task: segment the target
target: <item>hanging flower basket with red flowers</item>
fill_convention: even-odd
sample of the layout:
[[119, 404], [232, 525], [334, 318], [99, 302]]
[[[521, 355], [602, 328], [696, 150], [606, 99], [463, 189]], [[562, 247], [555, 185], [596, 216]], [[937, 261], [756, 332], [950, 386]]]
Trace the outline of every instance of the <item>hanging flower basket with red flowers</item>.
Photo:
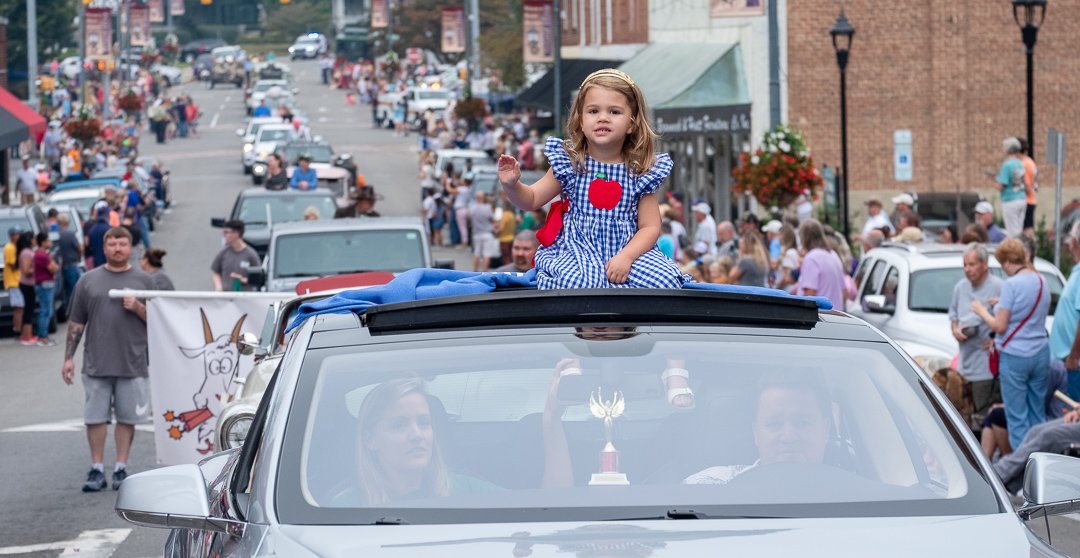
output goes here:
[[135, 114], [142, 110], [143, 106], [142, 98], [132, 89], [129, 89], [117, 97], [117, 107], [129, 115]]
[[752, 153], [742, 153], [740, 166], [733, 170], [734, 183], [733, 190], [739, 193], [749, 193], [762, 204], [769, 207], [786, 208], [802, 194], [815, 199], [822, 185], [822, 179], [805, 144], [802, 134], [795, 129], [779, 124], [774, 130], [765, 133], [761, 146]]
[[83, 106], [78, 109], [68, 121], [64, 123], [64, 130], [71, 137], [79, 141], [85, 146], [89, 146], [102, 133], [102, 124], [100, 119], [96, 116], [91, 108]]

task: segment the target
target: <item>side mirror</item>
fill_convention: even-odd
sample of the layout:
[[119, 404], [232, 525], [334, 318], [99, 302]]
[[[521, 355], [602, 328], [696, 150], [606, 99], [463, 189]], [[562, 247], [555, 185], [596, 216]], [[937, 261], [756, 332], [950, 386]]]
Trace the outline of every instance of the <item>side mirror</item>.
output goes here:
[[1018, 511], [1021, 518], [1027, 520], [1037, 517], [1073, 513], [1080, 510], [1080, 459], [1063, 455], [1037, 452], [1029, 457], [1025, 470], [1023, 490], [1025, 504]]
[[891, 314], [895, 314], [895, 306], [888, 303], [885, 295], [865, 295], [862, 300], [864, 309], [868, 312], [872, 313]]
[[215, 228], [223, 228], [225, 224], [226, 220], [225, 218], [211, 218], [211, 226]]
[[133, 524], [158, 528], [183, 528], [224, 533], [241, 534], [245, 524], [230, 520], [211, 517], [205, 480], [198, 465], [185, 464], [146, 471], [130, 476], [119, 489], [115, 509], [121, 518]]
[[243, 137], [244, 135], [244, 129], [242, 128], [237, 128], [235, 132], [235, 134], [239, 137]]
[[250, 332], [245, 331], [240, 336], [237, 343], [240, 354], [245, 355], [253, 355], [258, 348], [259, 341], [255, 334]]
[[[266, 278], [266, 271], [260, 268], [256, 268], [248, 270], [248, 283], [249, 285], [260, 289], [265, 286]], [[257, 340], [255, 342], [257, 346]]]
[[454, 260], [435, 260], [433, 263], [433, 267], [437, 269], [446, 269], [451, 270], [455, 269], [455, 264]]

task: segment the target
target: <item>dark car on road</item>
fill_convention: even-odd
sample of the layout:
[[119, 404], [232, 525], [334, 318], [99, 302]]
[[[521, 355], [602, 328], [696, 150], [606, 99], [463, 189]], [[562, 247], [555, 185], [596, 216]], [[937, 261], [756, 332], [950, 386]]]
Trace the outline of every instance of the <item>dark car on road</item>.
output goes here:
[[[323, 218], [331, 218], [337, 212], [337, 204], [333, 192], [321, 188], [308, 191], [289, 190], [273, 191], [262, 188], [250, 188], [239, 192], [228, 220], [239, 220], [245, 223], [245, 240], [262, 258], [266, 255], [271, 235], [271, 226], [276, 223], [303, 220], [305, 210], [313, 206]], [[213, 218], [210, 223], [214, 227], [223, 227], [227, 219], [223, 218]]]
[[200, 54], [209, 53], [212, 49], [228, 44], [224, 40], [216, 38], [205, 38], [195, 40], [185, 44], [181, 47], [180, 54], [181, 59], [189, 62], [194, 61]]
[[192, 63], [192, 70], [194, 79], [201, 81], [208, 81], [212, 72], [214, 63], [214, 58], [212, 54], [206, 53], [198, 55]]
[[[0, 234], [4, 235], [3, 242], [6, 246], [8, 239], [7, 234], [9, 229], [14, 226], [19, 226], [22, 230], [32, 232], [35, 236], [40, 232], [48, 230], [47, 218], [41, 207], [35, 204], [24, 206], [8, 207], [0, 207]], [[8, 292], [4, 289], [0, 294], [0, 334], [6, 335], [12, 331], [13, 319], [13, 311], [10, 305]], [[49, 333], [56, 332], [57, 322], [66, 321], [67, 309], [63, 304], [63, 297], [58, 296], [54, 298], [54, 308], [53, 317], [49, 326]], [[56, 278], [56, 292], [62, 292], [63, 286], [62, 274], [57, 273]], [[58, 258], [58, 247], [54, 244], [52, 252], [54, 259]], [[59, 234], [54, 232], [49, 235], [55, 241]]]

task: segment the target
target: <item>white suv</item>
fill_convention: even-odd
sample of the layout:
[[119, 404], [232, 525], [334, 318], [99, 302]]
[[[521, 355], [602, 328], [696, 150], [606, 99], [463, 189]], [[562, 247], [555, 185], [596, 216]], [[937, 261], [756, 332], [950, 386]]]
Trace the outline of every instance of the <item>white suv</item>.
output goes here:
[[[947, 367], [959, 350], [957, 342], [950, 333], [948, 310], [954, 286], [964, 277], [962, 257], [966, 247], [961, 245], [926, 244], [916, 245], [887, 243], [881, 247], [871, 250], [861, 262], [855, 277], [858, 293], [856, 302], [849, 305], [849, 312], [869, 322], [895, 341], [928, 371]], [[1049, 285], [1051, 296], [1050, 315], [1047, 320], [1047, 330], [1052, 323], [1053, 313], [1066, 279], [1052, 263], [1036, 258], [1035, 266]], [[1004, 278], [1004, 273], [994, 257], [990, 247], [990, 273]]]

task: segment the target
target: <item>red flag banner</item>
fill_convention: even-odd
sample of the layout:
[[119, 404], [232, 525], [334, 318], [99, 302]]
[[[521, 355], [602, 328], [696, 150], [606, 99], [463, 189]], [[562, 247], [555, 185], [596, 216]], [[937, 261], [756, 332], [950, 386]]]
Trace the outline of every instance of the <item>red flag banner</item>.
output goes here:
[[149, 0], [148, 6], [149, 8], [149, 17], [151, 23], [162, 23], [165, 21], [164, 14], [164, 0]]
[[169, 0], [170, 12], [172, 16], [179, 16], [185, 14], [185, 7], [184, 0]]
[[764, 15], [764, 2], [768, 0], [710, 0], [710, 17], [714, 18], [733, 17], [759, 16]]
[[88, 8], [85, 13], [86, 19], [85, 27], [86, 37], [86, 59], [91, 60], [111, 60], [112, 32], [112, 14], [109, 8]]
[[134, 46], [149, 46], [152, 42], [150, 27], [150, 11], [148, 6], [142, 5], [133, 5], [130, 9], [131, 27], [130, 44]]
[[554, 61], [554, 16], [553, 5], [550, 0], [526, 0], [523, 4], [523, 33], [524, 49], [523, 62], [528, 63], [550, 63]]
[[441, 49], [443, 53], [460, 53], [465, 51], [465, 15], [463, 6], [444, 6], [442, 9], [442, 32]]
[[387, 28], [389, 19], [388, 0], [371, 0], [371, 28], [376, 29]]

